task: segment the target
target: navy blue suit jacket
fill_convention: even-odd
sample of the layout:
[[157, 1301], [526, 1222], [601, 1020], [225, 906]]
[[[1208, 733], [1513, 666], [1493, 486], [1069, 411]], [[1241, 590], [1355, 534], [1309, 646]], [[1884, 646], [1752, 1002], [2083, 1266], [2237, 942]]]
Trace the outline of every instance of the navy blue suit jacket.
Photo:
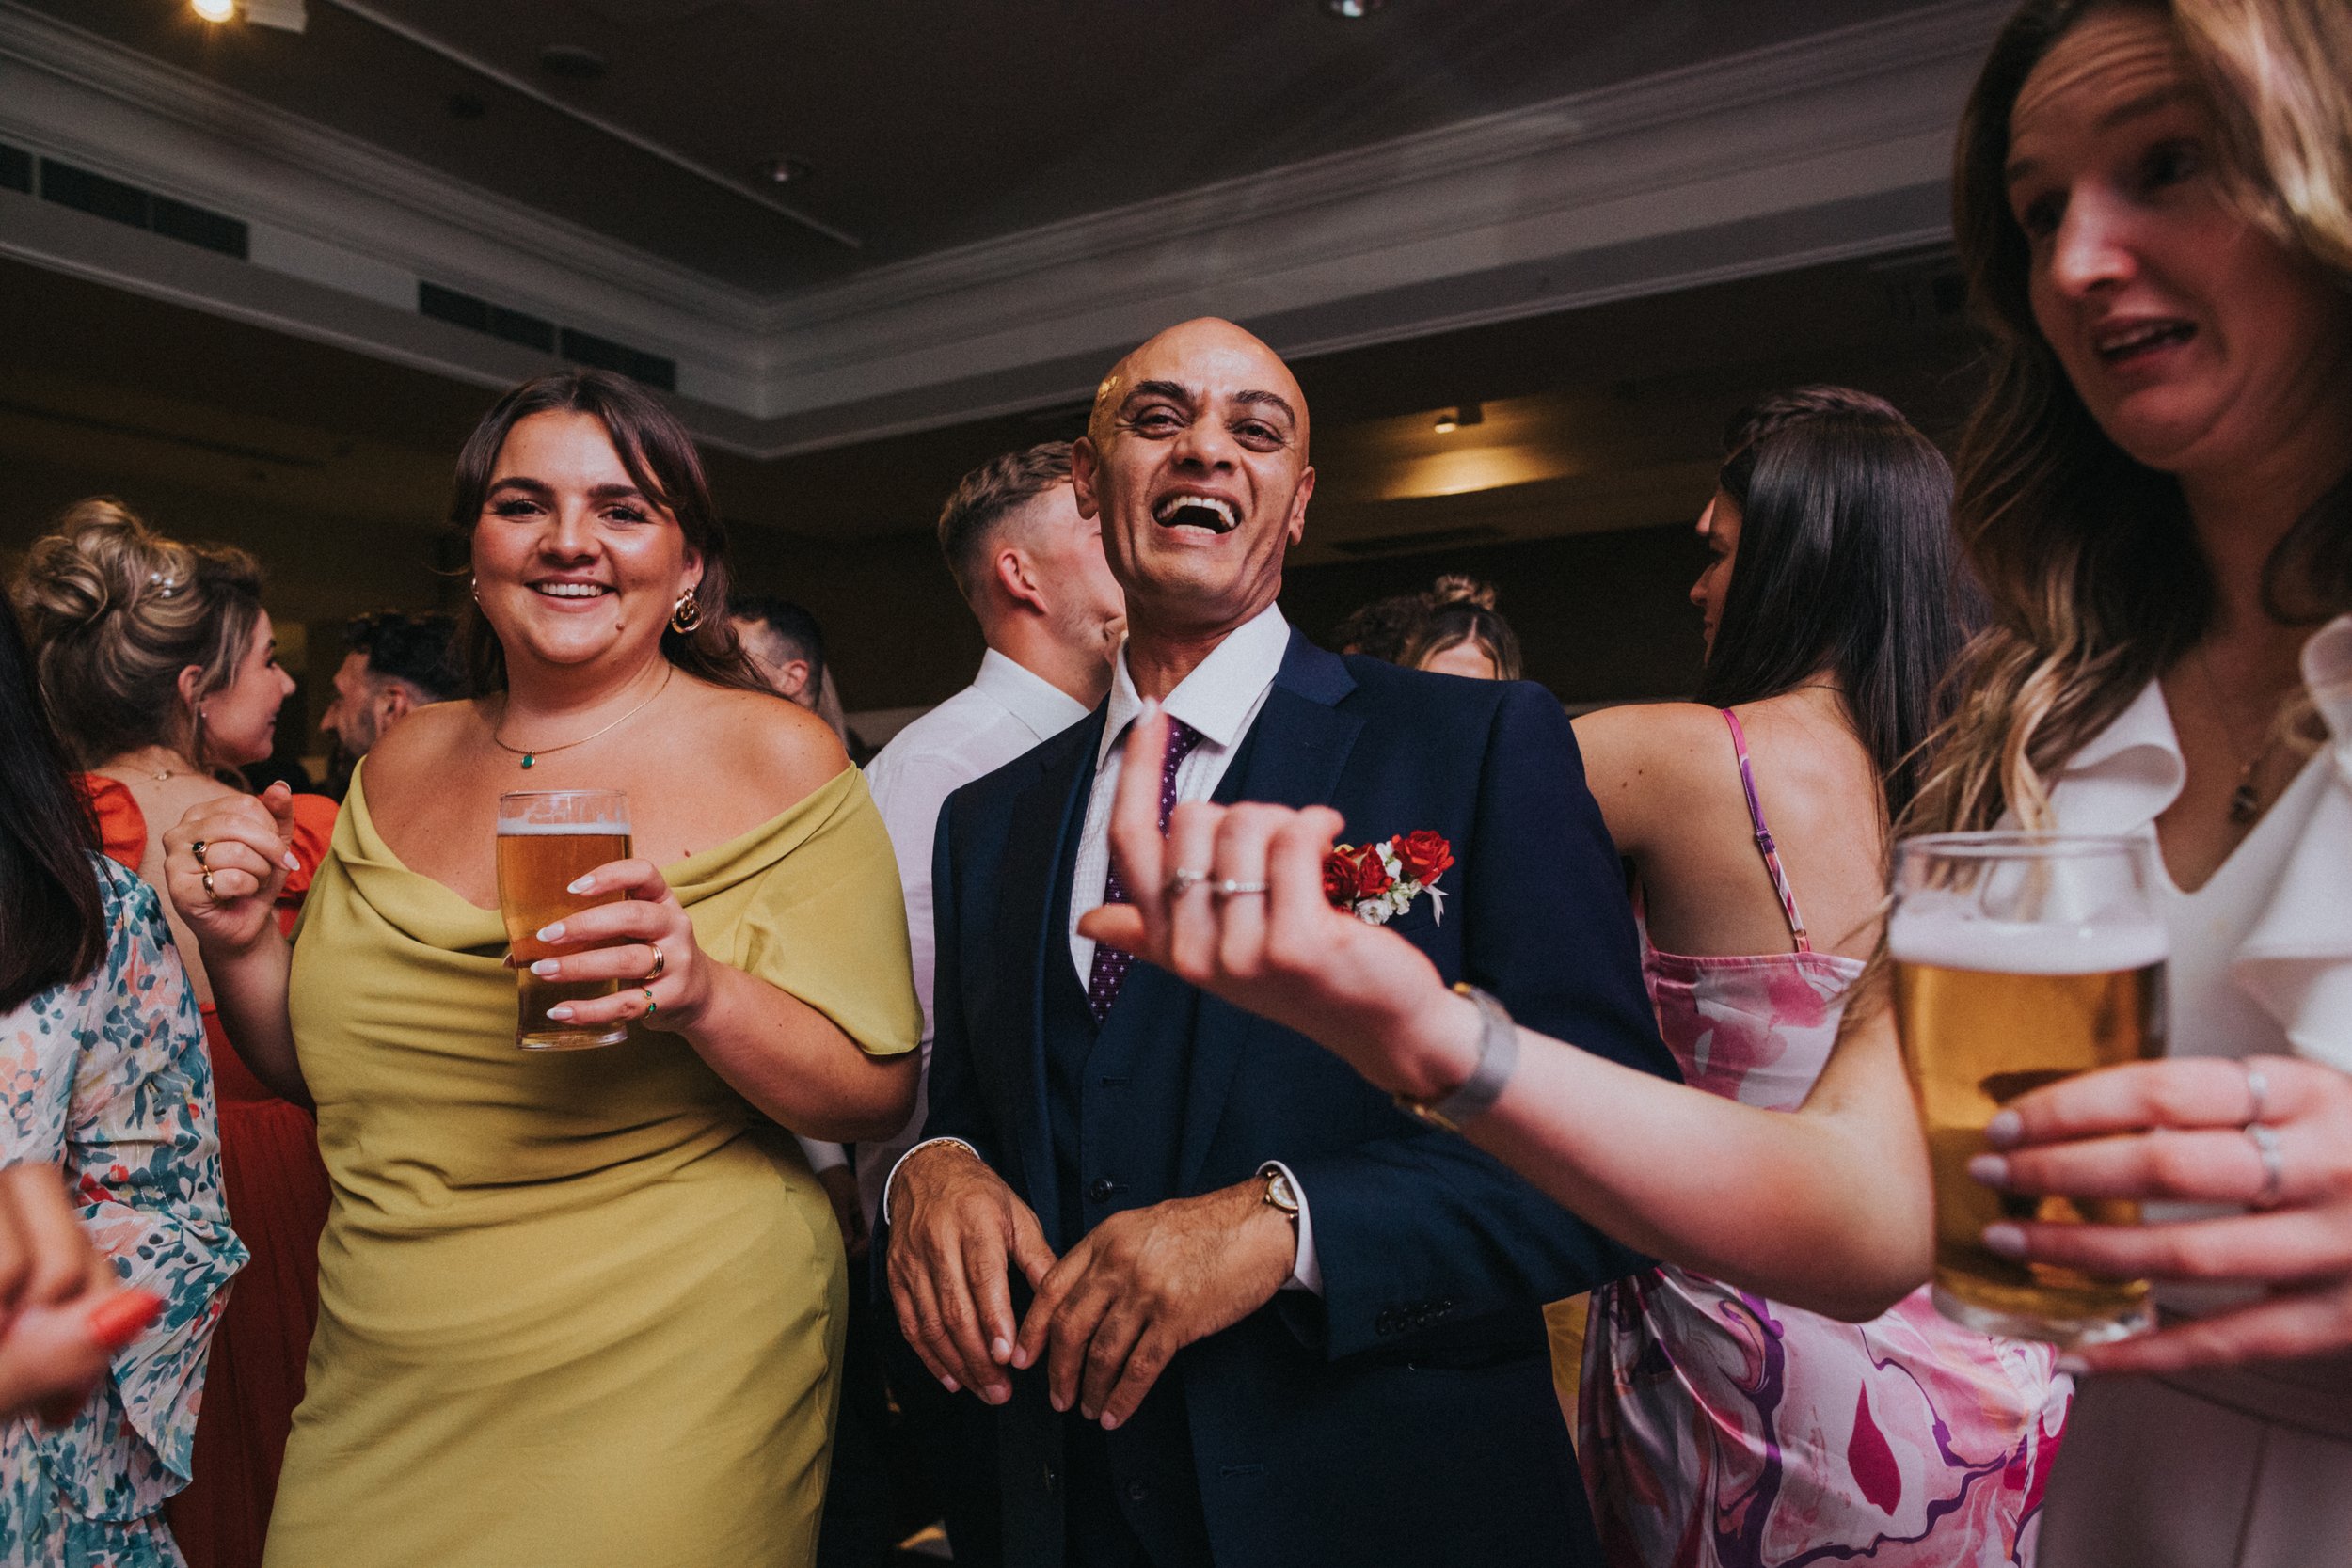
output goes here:
[[[1324, 1294], [1289, 1291], [1244, 1322], [1181, 1353], [1164, 1377], [1182, 1379], [1202, 1511], [1220, 1568], [1599, 1560], [1575, 1463], [1551, 1389], [1540, 1305], [1631, 1272], [1645, 1261], [1565, 1211], [1470, 1143], [1420, 1124], [1313, 1042], [1137, 964], [1120, 1006], [1194, 1006], [1183, 1102], [1163, 1108], [1176, 1148], [1177, 1197], [1233, 1185], [1276, 1158], [1294, 1168], [1311, 1208]], [[1454, 979], [1491, 990], [1527, 1025], [1636, 1069], [1675, 1077], [1645, 995], [1617, 853], [1584, 782], [1574, 736], [1557, 702], [1533, 684], [1470, 681], [1334, 656], [1294, 636], [1277, 680], [1217, 798], [1336, 807], [1352, 843], [1434, 829], [1454, 847], [1442, 921], [1426, 897], [1391, 926]], [[1095, 715], [948, 799], [935, 840], [936, 1027], [927, 1132], [967, 1139], [1037, 1213], [1057, 1253], [1070, 1247], [1047, 1121], [1041, 1028], [1046, 965], [1073, 965], [1055, 875], [1081, 832], [1104, 713]], [[1009, 1562], [1060, 1562], [1060, 1509], [1054, 1494], [1061, 1431], [1033, 1370], [1000, 1415]]]

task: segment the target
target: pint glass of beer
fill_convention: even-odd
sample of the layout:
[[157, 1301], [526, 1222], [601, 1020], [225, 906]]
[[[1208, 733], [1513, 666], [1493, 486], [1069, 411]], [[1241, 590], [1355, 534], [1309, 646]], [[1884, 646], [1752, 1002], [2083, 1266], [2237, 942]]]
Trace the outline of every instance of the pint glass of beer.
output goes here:
[[584, 1025], [548, 1020], [546, 1010], [559, 1004], [615, 994], [618, 981], [564, 982], [545, 980], [530, 973], [529, 964], [556, 954], [535, 932], [582, 909], [621, 899], [618, 891], [583, 897], [566, 891], [571, 882], [596, 867], [629, 856], [631, 841], [627, 798], [619, 791], [564, 790], [505, 793], [498, 800], [497, 863], [501, 907], [520, 981], [516, 1045], [526, 1050], [574, 1050], [615, 1044], [627, 1037], [624, 1022]]
[[2062, 1267], [2006, 1259], [1980, 1245], [1981, 1229], [1997, 1220], [2138, 1224], [2137, 1202], [2007, 1196], [1972, 1180], [1965, 1165], [1987, 1147], [1982, 1130], [2004, 1103], [2034, 1088], [2090, 1069], [2162, 1055], [2165, 1044], [2163, 986], [2168, 942], [2152, 898], [2153, 847], [2145, 840], [2057, 833], [1979, 832], [1914, 837], [1897, 845], [1888, 939], [1902, 1053], [1931, 1157], [1936, 1213], [1932, 1298], [1945, 1316], [1984, 1333], [2074, 1345], [2122, 1338], [2153, 1323], [2147, 1280], [2103, 1278]]

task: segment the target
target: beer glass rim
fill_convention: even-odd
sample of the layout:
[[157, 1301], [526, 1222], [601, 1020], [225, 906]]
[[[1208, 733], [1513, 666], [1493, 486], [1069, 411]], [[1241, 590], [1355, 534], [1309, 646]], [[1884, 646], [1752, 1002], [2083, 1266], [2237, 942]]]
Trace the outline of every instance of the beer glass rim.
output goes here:
[[1926, 855], [1955, 859], [2031, 858], [2042, 859], [2116, 855], [2137, 860], [2146, 858], [2149, 847], [2145, 835], [2022, 830], [1988, 830], [1921, 834], [1899, 839], [1894, 847], [1897, 859]]
[[507, 801], [589, 798], [596, 797], [626, 800], [626, 792], [618, 789], [601, 788], [565, 788], [546, 790], [523, 790], [501, 792], [497, 799], [502, 807]]

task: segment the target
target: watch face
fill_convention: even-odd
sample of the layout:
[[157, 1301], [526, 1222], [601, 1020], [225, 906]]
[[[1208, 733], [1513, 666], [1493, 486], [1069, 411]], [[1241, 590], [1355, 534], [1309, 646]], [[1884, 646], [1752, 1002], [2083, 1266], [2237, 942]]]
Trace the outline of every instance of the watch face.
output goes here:
[[1279, 1168], [1267, 1170], [1264, 1174], [1266, 1180], [1265, 1201], [1277, 1208], [1295, 1215], [1301, 1207], [1297, 1195], [1288, 1176]]

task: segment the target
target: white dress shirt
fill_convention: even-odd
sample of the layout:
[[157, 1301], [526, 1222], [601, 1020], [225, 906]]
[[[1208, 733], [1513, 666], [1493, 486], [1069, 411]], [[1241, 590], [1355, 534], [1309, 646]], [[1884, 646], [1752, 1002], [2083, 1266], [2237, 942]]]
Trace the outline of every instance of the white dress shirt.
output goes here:
[[866, 782], [895, 851], [906, 908], [915, 989], [925, 1020], [920, 1049], [923, 1074], [909, 1124], [889, 1141], [858, 1145], [856, 1161], [861, 1200], [870, 1225], [874, 1221], [883, 1181], [900, 1155], [919, 1138], [927, 1111], [928, 1067], [935, 1031], [933, 1013], [935, 973], [932, 874], [933, 843], [941, 810], [948, 794], [1013, 760], [1089, 716], [1086, 705], [1009, 657], [990, 649], [972, 685], [905, 726], [866, 768]]
[[[1178, 801], [1208, 800], [1221, 783], [1237, 748], [1264, 705], [1288, 648], [1291, 628], [1278, 608], [1272, 605], [1226, 637], [1166, 698], [1162, 709], [1192, 726], [1202, 737], [1179, 767], [1176, 794]], [[1095, 942], [1075, 929], [1081, 915], [1102, 905], [1109, 872], [1108, 820], [1120, 772], [1126, 731], [1142, 707], [1122, 647], [1114, 673], [1104, 733], [1097, 751], [1094, 780], [1073, 868], [1070, 936], [1072, 958], [1082, 990], [1090, 983]], [[1294, 1268], [1282, 1288], [1321, 1292], [1323, 1283], [1305, 1189], [1289, 1168], [1277, 1161], [1300, 1202]], [[928, 943], [917, 952], [918, 978], [931, 951]], [[887, 1181], [884, 1178], [881, 1214], [888, 1220]], [[922, 986], [928, 1020], [930, 992]]]

